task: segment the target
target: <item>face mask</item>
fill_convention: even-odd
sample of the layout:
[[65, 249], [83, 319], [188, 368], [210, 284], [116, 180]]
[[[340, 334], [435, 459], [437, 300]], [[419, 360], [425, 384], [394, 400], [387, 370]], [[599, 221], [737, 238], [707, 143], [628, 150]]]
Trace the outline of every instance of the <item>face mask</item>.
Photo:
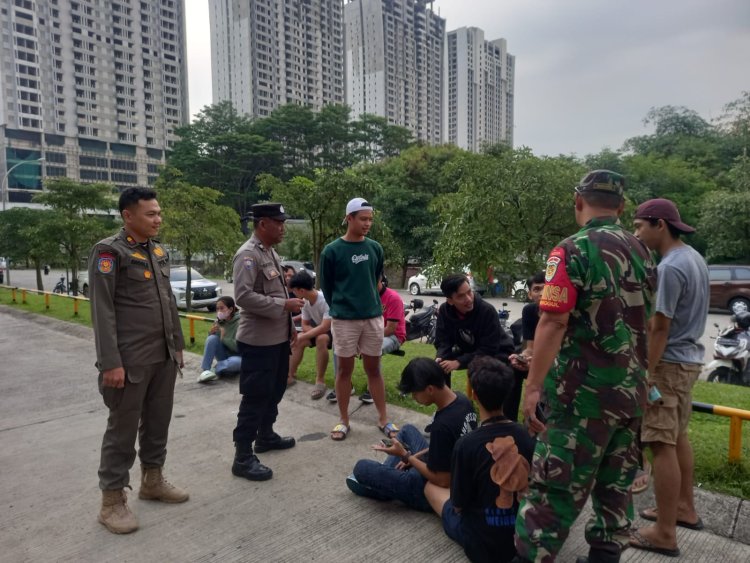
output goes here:
[[228, 319], [229, 317], [230, 319], [230, 315], [229, 311], [221, 311], [217, 312], [217, 317], [218, 319], [223, 321]]

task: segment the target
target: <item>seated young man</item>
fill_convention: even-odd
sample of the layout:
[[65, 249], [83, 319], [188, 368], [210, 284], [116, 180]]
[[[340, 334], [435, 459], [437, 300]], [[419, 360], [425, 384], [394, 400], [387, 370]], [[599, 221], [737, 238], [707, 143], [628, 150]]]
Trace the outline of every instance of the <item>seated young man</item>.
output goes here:
[[478, 401], [481, 425], [458, 441], [455, 446], [452, 464], [450, 490], [431, 482], [426, 484], [425, 495], [435, 512], [441, 516], [446, 534], [463, 547], [468, 558], [474, 562], [510, 562], [516, 555], [514, 544], [515, 522], [518, 506], [518, 493], [527, 488], [535, 441], [523, 427], [503, 416], [502, 405], [513, 384], [513, 371], [501, 362], [490, 357], [478, 357], [469, 364], [468, 370], [474, 398]]
[[454, 446], [461, 436], [476, 427], [476, 417], [471, 402], [463, 395], [455, 393], [446, 385], [444, 374], [439, 365], [429, 358], [415, 358], [408, 363], [402, 373], [399, 389], [404, 393], [411, 393], [414, 400], [423, 405], [436, 405], [437, 409], [434, 419], [429, 444], [418, 429], [412, 425], [405, 425], [392, 440], [391, 446], [386, 439], [383, 445], [377, 445], [372, 448], [389, 455], [383, 463], [368, 459], [357, 461], [352, 474], [347, 479], [347, 485], [356, 494], [382, 500], [400, 500], [410, 507], [429, 512], [430, 506], [424, 494], [425, 484], [429, 482], [441, 487], [448, 487], [450, 482], [450, 462]]
[[329, 359], [329, 351], [332, 347], [331, 322], [328, 305], [325, 300], [322, 292], [314, 289], [314, 279], [305, 272], [299, 272], [294, 275], [289, 282], [289, 286], [296, 296], [305, 300], [301, 313], [301, 319], [302, 331], [298, 333], [296, 341], [292, 348], [292, 354], [289, 366], [288, 380], [295, 380], [297, 370], [303, 358], [305, 349], [315, 347], [316, 351], [316, 382], [310, 396], [315, 400], [322, 398], [326, 391], [325, 376]]

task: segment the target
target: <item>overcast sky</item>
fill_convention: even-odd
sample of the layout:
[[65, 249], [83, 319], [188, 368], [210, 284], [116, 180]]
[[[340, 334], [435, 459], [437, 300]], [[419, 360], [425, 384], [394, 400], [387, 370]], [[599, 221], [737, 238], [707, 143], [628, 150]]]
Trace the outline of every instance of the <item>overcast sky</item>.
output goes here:
[[[740, 97], [742, 91], [750, 90], [750, 0], [436, 0], [434, 7], [447, 21], [447, 31], [468, 25], [484, 29], [486, 39], [507, 38], [509, 52], [516, 56], [515, 91], [515, 146], [530, 146], [535, 154], [591, 154], [607, 147], [617, 150], [627, 138], [652, 132], [641, 123], [650, 108], [666, 105], [686, 106], [708, 119], [720, 115], [723, 105]], [[186, 0], [190, 107], [192, 115], [212, 102], [208, 0]]]

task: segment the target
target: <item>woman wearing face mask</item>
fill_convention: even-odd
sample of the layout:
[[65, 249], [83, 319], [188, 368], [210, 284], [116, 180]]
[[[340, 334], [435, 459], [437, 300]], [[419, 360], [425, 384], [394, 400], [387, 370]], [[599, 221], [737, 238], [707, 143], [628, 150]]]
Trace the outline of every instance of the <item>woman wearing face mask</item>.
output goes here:
[[[215, 380], [221, 375], [237, 374], [240, 370], [241, 364], [241, 358], [237, 350], [236, 335], [240, 318], [233, 298], [226, 296], [221, 296], [216, 304], [217, 320], [212, 326], [206, 339], [203, 358], [201, 366], [202, 371], [197, 380], [202, 383]], [[217, 361], [215, 368], [211, 369], [214, 357]]]

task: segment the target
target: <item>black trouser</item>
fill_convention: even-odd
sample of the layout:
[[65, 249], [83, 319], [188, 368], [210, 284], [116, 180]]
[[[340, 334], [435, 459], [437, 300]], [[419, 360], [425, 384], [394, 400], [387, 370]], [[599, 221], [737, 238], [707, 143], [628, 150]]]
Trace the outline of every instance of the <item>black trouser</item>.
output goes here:
[[288, 341], [273, 346], [252, 346], [238, 341], [238, 350], [242, 357], [239, 389], [242, 397], [237, 417], [237, 425], [233, 433], [234, 442], [243, 443], [255, 441], [257, 435], [270, 433], [278, 415], [278, 404], [282, 399], [286, 389], [290, 352], [290, 345]]
[[523, 386], [523, 382], [526, 378], [529, 372], [513, 369], [513, 386], [509, 392], [503, 405], [503, 414], [509, 419], [517, 422]]

